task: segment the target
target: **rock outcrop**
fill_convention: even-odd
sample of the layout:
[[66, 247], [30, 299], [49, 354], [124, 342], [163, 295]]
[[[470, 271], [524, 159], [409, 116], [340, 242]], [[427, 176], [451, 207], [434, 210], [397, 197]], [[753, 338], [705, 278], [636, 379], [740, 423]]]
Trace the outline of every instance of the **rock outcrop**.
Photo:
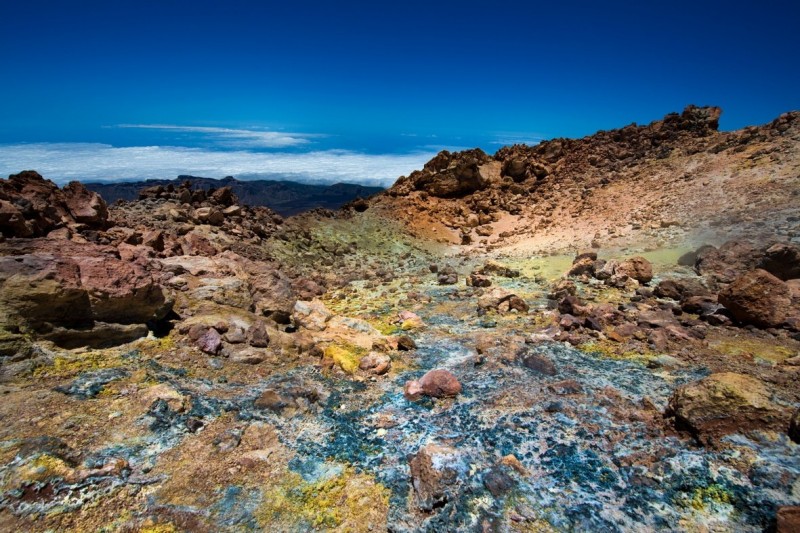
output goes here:
[[20, 237], [27, 238], [44, 236], [54, 230], [66, 228], [72, 231], [85, 229], [96, 230], [106, 229], [110, 225], [106, 203], [98, 194], [88, 191], [80, 182], [71, 182], [61, 190], [51, 181], [45, 179], [35, 171], [25, 171], [18, 174], [12, 175], [6, 180], [0, 180], [0, 232], [7, 237]]

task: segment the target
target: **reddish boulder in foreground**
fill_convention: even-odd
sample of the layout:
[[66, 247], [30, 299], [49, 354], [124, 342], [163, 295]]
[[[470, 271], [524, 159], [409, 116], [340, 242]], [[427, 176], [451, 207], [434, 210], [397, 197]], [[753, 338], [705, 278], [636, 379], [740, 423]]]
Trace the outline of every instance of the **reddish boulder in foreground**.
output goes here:
[[436, 369], [428, 372], [418, 380], [407, 381], [404, 387], [404, 395], [408, 400], [413, 401], [420, 399], [423, 396], [428, 396], [436, 398], [450, 397], [454, 397], [460, 393], [462, 389], [461, 385], [456, 377], [449, 371], [442, 369]]
[[738, 321], [762, 327], [780, 327], [792, 313], [792, 307], [791, 290], [787, 284], [771, 274], [761, 269], [757, 269], [739, 276], [727, 287], [718, 294], [718, 301], [727, 308]]

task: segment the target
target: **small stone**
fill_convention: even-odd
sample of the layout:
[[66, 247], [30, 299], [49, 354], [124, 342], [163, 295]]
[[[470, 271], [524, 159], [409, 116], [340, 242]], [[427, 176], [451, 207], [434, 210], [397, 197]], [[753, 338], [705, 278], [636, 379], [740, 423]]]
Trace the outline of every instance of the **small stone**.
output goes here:
[[201, 351], [208, 354], [214, 355], [218, 353], [222, 345], [222, 340], [220, 335], [215, 328], [209, 328], [201, 337], [197, 339], [196, 344]]
[[359, 364], [359, 368], [364, 371], [367, 371], [376, 375], [381, 375], [386, 373], [389, 369], [391, 365], [391, 360], [388, 355], [375, 352], [371, 352], [362, 358]]
[[269, 346], [270, 339], [266, 329], [265, 323], [261, 321], [258, 321], [251, 326], [248, 330], [249, 343], [252, 347], [263, 348]]
[[402, 335], [397, 337], [397, 349], [401, 351], [409, 351], [417, 349], [417, 345], [413, 339], [407, 335]]
[[555, 365], [552, 360], [542, 355], [533, 353], [522, 356], [522, 363], [525, 367], [543, 375], [552, 376], [556, 374], [557, 372]]

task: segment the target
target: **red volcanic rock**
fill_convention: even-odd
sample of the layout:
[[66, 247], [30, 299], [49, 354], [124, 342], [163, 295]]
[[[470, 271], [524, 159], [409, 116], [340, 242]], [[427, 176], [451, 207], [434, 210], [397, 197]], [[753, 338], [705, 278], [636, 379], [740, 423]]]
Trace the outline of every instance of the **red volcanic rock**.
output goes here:
[[628, 259], [620, 263], [616, 268], [614, 272], [616, 276], [626, 276], [629, 278], [634, 279], [641, 283], [649, 283], [653, 277], [652, 265], [648, 260], [640, 256], [636, 256]]
[[719, 302], [726, 307], [738, 321], [762, 327], [779, 327], [797, 310], [792, 308], [791, 290], [787, 284], [771, 274], [761, 269], [757, 269], [740, 276], [736, 279], [718, 295]]
[[215, 328], [208, 328], [204, 334], [197, 339], [196, 344], [200, 350], [208, 354], [214, 354], [218, 353], [222, 345], [222, 340], [220, 335]]
[[462, 389], [461, 385], [458, 380], [451, 372], [441, 369], [436, 369], [430, 371], [418, 380], [407, 381], [404, 387], [404, 394], [407, 399], [413, 401], [425, 396], [437, 398], [450, 397], [454, 397], [460, 393]]
[[26, 171], [13, 175], [6, 180], [0, 180], [0, 232], [7, 237], [35, 237], [47, 235], [51, 230], [75, 223], [83, 224], [92, 229], [104, 229], [109, 226], [107, 206], [100, 196], [87, 190], [84, 186], [76, 182], [72, 182], [62, 190], [51, 181], [45, 179], [34, 171]]
[[64, 200], [67, 207], [70, 213], [76, 222], [86, 224], [95, 227], [103, 227], [108, 218], [108, 211], [106, 203], [98, 194], [90, 191], [83, 185], [79, 182], [73, 181], [63, 188]]
[[[10, 240], [0, 245], [0, 306], [5, 312], [0, 322], [18, 327], [25, 326], [36, 332], [48, 332], [54, 327], [69, 328], [85, 327], [95, 322], [121, 324], [143, 324], [148, 321], [161, 318], [168, 312], [170, 305], [162, 289], [147, 269], [140, 265], [119, 259], [115, 248], [48, 239]], [[68, 331], [60, 336], [67, 338]]]

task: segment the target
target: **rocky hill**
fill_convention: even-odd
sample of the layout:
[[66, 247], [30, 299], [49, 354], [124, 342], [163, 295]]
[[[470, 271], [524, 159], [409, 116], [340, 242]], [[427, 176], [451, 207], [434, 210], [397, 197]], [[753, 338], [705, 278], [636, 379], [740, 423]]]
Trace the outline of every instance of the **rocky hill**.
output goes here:
[[358, 198], [366, 198], [383, 190], [382, 188], [343, 183], [331, 185], [316, 185], [285, 181], [255, 180], [241, 181], [229, 176], [221, 180], [183, 175], [173, 180], [149, 180], [142, 182], [85, 183], [86, 188], [99, 194], [110, 204], [118, 200], [133, 201], [139, 199], [140, 190], [147, 188], [153, 190], [159, 187], [163, 189], [179, 187], [187, 182], [195, 189], [207, 190], [229, 187], [237, 196], [243, 205], [267, 207], [285, 217], [318, 208], [334, 210]]
[[459, 153], [442, 152], [421, 170], [401, 179], [385, 193], [371, 202], [392, 217], [405, 219], [416, 232], [447, 242], [471, 244], [481, 249], [518, 246], [523, 251], [573, 250], [594, 245], [618, 247], [647, 238], [651, 247], [662, 247], [690, 242], [720, 241], [732, 235], [789, 239], [799, 229], [796, 221], [800, 179], [800, 156], [796, 148], [800, 135], [800, 113], [787, 113], [768, 124], [725, 133], [717, 130], [721, 109], [691, 107], [645, 126], [631, 125], [617, 130], [603, 131], [582, 139], [556, 139], [531, 147], [520, 145], [502, 148], [492, 157], [477, 149]]
[[503, 149], [490, 156], [479, 150], [442, 154], [383, 193], [335, 211], [316, 210], [285, 219], [266, 207], [246, 207], [231, 184], [208, 189], [178, 182], [147, 187], [134, 201], [110, 204], [77, 182], [61, 189], [31, 170], [0, 180], [0, 526], [5, 531], [678, 531], [798, 531], [800, 501], [800, 113], [789, 113], [764, 126], [718, 132], [719, 109], [691, 107], [651, 124]]

